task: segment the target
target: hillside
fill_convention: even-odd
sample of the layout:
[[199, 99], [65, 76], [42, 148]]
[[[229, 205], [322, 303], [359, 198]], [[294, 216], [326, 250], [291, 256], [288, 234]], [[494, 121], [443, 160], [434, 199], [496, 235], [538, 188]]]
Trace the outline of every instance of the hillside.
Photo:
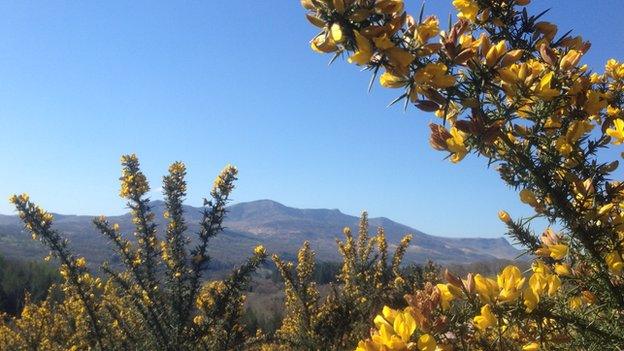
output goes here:
[[[288, 258], [292, 258], [304, 240], [310, 241], [320, 260], [338, 260], [335, 240], [342, 237], [342, 229], [347, 226], [357, 230], [358, 218], [336, 210], [324, 209], [301, 209], [288, 207], [272, 200], [259, 200], [231, 205], [225, 223], [226, 231], [211, 241], [211, 253], [215, 259], [213, 263], [216, 267], [227, 266], [240, 262], [255, 245], [264, 244], [270, 252], [276, 252]], [[520, 253], [503, 238], [449, 238], [430, 235], [386, 218], [371, 218], [369, 222], [372, 234], [379, 225], [384, 227], [391, 246], [399, 241], [404, 234], [413, 234], [413, 239], [406, 255], [407, 261], [420, 262], [432, 259], [440, 263], [465, 263], [495, 259], [513, 259]], [[97, 264], [109, 258], [115, 263], [115, 257], [111, 257], [111, 252], [105, 239], [95, 231], [91, 223], [93, 217], [55, 214], [55, 229], [66, 234], [75, 250]], [[31, 240], [21, 229], [21, 224], [16, 216], [0, 215], [0, 254], [9, 257], [33, 258], [42, 256], [46, 253], [39, 244]], [[186, 206], [186, 216], [189, 227], [189, 237], [198, 230], [198, 223], [201, 217], [201, 208]], [[130, 214], [119, 216], [110, 216], [110, 221], [119, 223], [123, 233], [132, 233], [132, 227]], [[164, 227], [162, 216], [165, 204], [161, 201], [153, 201], [152, 205], [160, 228]]]

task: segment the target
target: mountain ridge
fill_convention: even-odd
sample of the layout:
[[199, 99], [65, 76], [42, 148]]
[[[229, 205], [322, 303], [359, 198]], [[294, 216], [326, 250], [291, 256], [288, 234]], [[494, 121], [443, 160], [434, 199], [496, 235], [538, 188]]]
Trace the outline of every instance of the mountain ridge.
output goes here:
[[[217, 260], [227, 264], [237, 263], [246, 257], [254, 246], [262, 243], [270, 251], [289, 257], [295, 257], [297, 249], [307, 240], [316, 251], [319, 260], [335, 261], [339, 259], [335, 239], [343, 239], [342, 228], [350, 227], [357, 232], [359, 218], [342, 212], [338, 209], [303, 209], [291, 207], [269, 199], [263, 199], [229, 205], [224, 226], [226, 230], [211, 241], [211, 252]], [[434, 236], [384, 217], [370, 217], [369, 221], [370, 235], [374, 235], [377, 227], [383, 226], [391, 249], [407, 234], [411, 234], [413, 239], [406, 253], [406, 261], [421, 263], [429, 259], [442, 263], [466, 263], [496, 259], [513, 259], [520, 254], [505, 238], [453, 237]], [[103, 261], [112, 254], [104, 238], [95, 231], [91, 223], [96, 216], [55, 214], [55, 228], [66, 234], [79, 253], [87, 256], [94, 255], [98, 258], [94, 261]], [[32, 255], [38, 251], [34, 242], [26, 243], [23, 239], [29, 237], [20, 231], [21, 225], [17, 216], [0, 215], [0, 254], [11, 256], [24, 250], [26, 255]], [[198, 224], [202, 215], [202, 208], [184, 205], [185, 216], [189, 229], [189, 236], [198, 231]], [[123, 233], [131, 233], [133, 229], [130, 214], [126, 214], [108, 217], [111, 222], [119, 223]], [[161, 200], [155, 200], [150, 203], [159, 228], [165, 228], [165, 221], [162, 216], [166, 204]]]

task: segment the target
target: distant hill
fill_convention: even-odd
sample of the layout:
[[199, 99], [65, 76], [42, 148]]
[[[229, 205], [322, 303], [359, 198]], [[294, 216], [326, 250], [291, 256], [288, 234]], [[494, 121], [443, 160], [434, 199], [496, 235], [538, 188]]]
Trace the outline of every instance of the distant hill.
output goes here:
[[[290, 259], [294, 258], [297, 250], [304, 241], [308, 240], [316, 251], [319, 260], [339, 260], [335, 239], [343, 239], [342, 230], [346, 225], [357, 232], [358, 218], [336, 210], [324, 209], [301, 209], [289, 207], [271, 200], [259, 200], [229, 206], [225, 223], [226, 231], [211, 241], [210, 252], [214, 259], [213, 264], [225, 268], [242, 261], [258, 243], [265, 245], [270, 252], [275, 252]], [[407, 262], [422, 262], [431, 259], [439, 263], [467, 263], [497, 259], [515, 259], [520, 252], [502, 238], [449, 238], [430, 235], [380, 216], [369, 220], [372, 236], [379, 226], [384, 227], [391, 249], [406, 234], [413, 234], [413, 239], [406, 255]], [[92, 226], [93, 216], [80, 216], [55, 214], [54, 228], [64, 233], [69, 239], [75, 251], [89, 258], [92, 263], [98, 264], [106, 260], [116, 261], [107, 242]], [[7, 257], [34, 258], [43, 256], [46, 252], [39, 243], [33, 242], [22, 230], [22, 225], [16, 216], [0, 215], [0, 254]], [[190, 238], [198, 231], [198, 223], [201, 217], [201, 208], [185, 206]], [[123, 233], [132, 233], [132, 226], [130, 214], [111, 216], [109, 220], [119, 224]], [[151, 205], [156, 215], [159, 228], [164, 228], [165, 220], [161, 217], [165, 207], [163, 201], [153, 201]]]

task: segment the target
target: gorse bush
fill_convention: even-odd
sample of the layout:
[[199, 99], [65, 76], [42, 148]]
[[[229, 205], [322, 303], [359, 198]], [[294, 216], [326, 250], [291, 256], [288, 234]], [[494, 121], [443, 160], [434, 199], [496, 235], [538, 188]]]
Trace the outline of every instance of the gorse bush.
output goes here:
[[326, 297], [322, 299], [313, 277], [315, 265], [314, 253], [307, 241], [299, 251], [296, 269], [291, 262], [284, 262], [276, 255], [272, 256], [285, 282], [285, 301], [286, 313], [281, 327], [277, 332], [277, 341], [283, 349], [308, 350], [337, 350], [353, 348], [354, 342], [368, 333], [370, 328], [368, 320], [374, 316], [378, 307], [386, 304], [396, 307], [407, 306], [403, 296], [417, 288], [422, 288], [425, 275], [435, 278], [437, 274], [434, 265], [422, 272], [415, 272], [401, 268], [403, 257], [411, 239], [407, 234], [397, 246], [393, 255], [389, 256], [388, 245], [383, 228], [379, 228], [375, 236], [370, 237], [368, 219], [366, 211], [361, 216], [357, 238], [353, 236], [349, 227], [344, 230], [344, 241], [337, 240], [338, 249], [343, 259], [342, 266], [337, 278]]
[[[409, 306], [403, 309], [384, 308], [374, 320], [374, 329], [369, 337], [358, 344], [357, 350], [569, 350], [624, 349], [624, 244], [624, 183], [611, 179], [619, 161], [600, 160], [601, 150], [624, 142], [624, 65], [612, 59], [607, 62], [604, 73], [594, 72], [580, 62], [591, 46], [579, 36], [559, 35], [557, 26], [543, 19], [545, 12], [531, 16], [525, 8], [531, 0], [453, 0], [458, 19], [442, 31], [438, 18], [406, 15], [403, 0], [301, 0], [309, 21], [322, 30], [310, 43], [316, 52], [348, 56], [348, 61], [371, 71], [383, 87], [398, 89], [402, 92], [393, 103], [401, 102], [435, 114], [441, 121], [431, 124], [430, 144], [434, 149], [447, 152], [451, 162], [458, 163], [470, 152], [485, 157], [488, 166], [495, 165], [503, 181], [520, 192], [520, 200], [535, 209], [535, 216], [514, 221], [504, 210], [498, 215], [508, 226], [510, 235], [535, 257], [531, 271], [525, 272], [514, 266], [508, 266], [495, 278], [469, 274], [464, 280], [447, 272], [448, 283], [428, 286], [405, 297]], [[544, 218], [551, 224], [538, 236], [528, 225], [536, 218]]]
[[186, 193], [185, 166], [178, 162], [170, 166], [168, 175], [163, 178], [167, 225], [164, 239], [159, 241], [153, 215], [146, 194], [150, 190], [145, 175], [140, 171], [138, 160], [134, 155], [122, 156], [121, 197], [127, 199], [134, 225], [134, 243], [120, 233], [119, 226], [102, 217], [95, 219], [94, 224], [110, 241], [123, 263], [123, 270], [115, 270], [105, 263], [102, 267], [105, 277], [97, 277], [88, 270], [86, 258], [74, 255], [69, 248], [68, 241], [52, 228], [53, 216], [31, 202], [27, 194], [18, 195], [11, 198], [33, 239], [41, 240], [61, 264], [60, 271], [63, 281], [59, 287], [60, 303], [50, 298], [39, 304], [27, 304], [19, 317], [0, 325], [0, 350], [188, 350], [192, 349], [213, 350], [240, 349], [255, 341], [255, 335], [246, 335], [244, 327], [240, 322], [243, 312], [244, 293], [247, 289], [253, 272], [267, 257], [262, 245], [255, 248], [250, 258], [226, 279], [202, 284], [202, 276], [210, 259], [207, 253], [209, 240], [221, 231], [227, 202], [237, 176], [237, 169], [228, 165], [217, 177], [212, 188], [210, 200], [205, 200], [203, 214], [195, 246], [189, 249], [190, 239], [185, 236], [186, 229], [182, 204]]
[[375, 236], [369, 237], [367, 214], [363, 212], [357, 239], [345, 228], [343, 241], [336, 241], [344, 260], [330, 292], [323, 298], [314, 280], [316, 274], [314, 253], [306, 241], [299, 252], [297, 266], [273, 256], [278, 271], [285, 283], [285, 315], [274, 338], [251, 329], [246, 322], [245, 298], [254, 272], [267, 258], [264, 246], [257, 246], [249, 259], [224, 280], [206, 281], [203, 275], [210, 261], [207, 251], [210, 239], [222, 231], [228, 199], [237, 176], [237, 169], [228, 165], [215, 180], [209, 200], [205, 200], [200, 229], [193, 241], [188, 235], [182, 204], [186, 195], [185, 166], [179, 162], [173, 163], [163, 181], [167, 225], [160, 238], [147, 194], [150, 188], [135, 155], [122, 156], [121, 197], [127, 200], [134, 225], [134, 241], [122, 233], [119, 225], [101, 216], [92, 221], [95, 226], [110, 242], [121, 262], [121, 270], [104, 262], [99, 275], [91, 272], [86, 259], [73, 253], [67, 240], [53, 228], [53, 216], [33, 203], [26, 194], [12, 196], [10, 201], [15, 204], [19, 215], [34, 240], [39, 240], [50, 249], [50, 255], [60, 263], [61, 283], [52, 285], [46, 299], [41, 302], [27, 300], [19, 316], [0, 315], [0, 350], [239, 350], [243, 349], [286, 350], [350, 349], [369, 332], [369, 322], [379, 306], [388, 305], [398, 308], [408, 306], [403, 295], [423, 287], [424, 278], [437, 279], [436, 266], [430, 265], [423, 270], [401, 267], [402, 259], [411, 237], [407, 236], [397, 245], [391, 258], [383, 229], [379, 228]]

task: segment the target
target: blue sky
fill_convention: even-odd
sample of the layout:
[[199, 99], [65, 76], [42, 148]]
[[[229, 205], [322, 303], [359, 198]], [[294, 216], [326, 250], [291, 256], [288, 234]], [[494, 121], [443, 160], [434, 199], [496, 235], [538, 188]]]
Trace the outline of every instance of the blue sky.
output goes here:
[[[120, 154], [137, 152], [153, 188], [157, 189], [170, 161], [185, 160], [189, 170], [189, 205], [200, 205], [218, 171], [228, 162], [239, 166], [240, 180], [233, 196], [236, 202], [268, 198], [299, 208], [338, 208], [351, 215], [367, 209], [371, 216], [386, 216], [432, 234], [452, 236], [499, 236], [505, 230], [495, 215], [501, 207], [516, 215], [528, 215], [531, 210], [520, 204], [515, 193], [504, 185], [495, 171], [486, 169], [484, 160], [473, 156], [454, 166], [428, 146], [428, 122], [434, 118], [415, 109], [385, 108], [396, 92], [376, 87], [370, 95], [365, 92], [369, 76], [340, 60], [328, 68], [328, 58], [309, 51], [308, 41], [316, 32], [307, 22], [298, 1], [229, 1], [166, 2], [138, 1], [62, 2], [40, 1], [0, 1], [0, 158], [4, 167], [0, 175], [0, 195], [6, 199], [10, 193], [28, 192], [33, 199], [52, 212], [86, 214], [117, 214], [125, 211], [124, 204], [117, 196]], [[572, 28], [594, 44], [584, 61], [600, 69], [608, 57], [624, 58], [624, 28], [620, 0], [583, 1], [537, 0], [529, 8], [533, 13], [553, 7], [547, 18], [559, 24], [561, 33]], [[430, 0], [426, 12], [445, 18], [451, 9], [449, 0]], [[417, 12], [421, 2], [406, 1], [409, 12]], [[12, 213], [12, 208], [2, 200], [0, 213]]]

